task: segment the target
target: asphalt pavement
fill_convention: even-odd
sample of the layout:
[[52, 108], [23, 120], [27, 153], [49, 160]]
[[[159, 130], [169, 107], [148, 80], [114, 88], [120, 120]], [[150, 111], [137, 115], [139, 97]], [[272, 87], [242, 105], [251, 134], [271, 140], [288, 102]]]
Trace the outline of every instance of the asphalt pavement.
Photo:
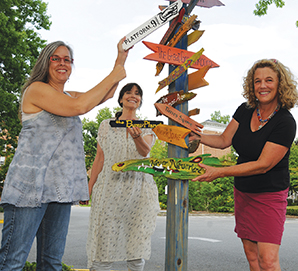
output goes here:
[[[248, 265], [243, 250], [241, 242], [234, 232], [234, 216], [225, 214], [218, 215], [214, 214], [208, 214], [200, 212], [195, 215], [189, 215], [187, 271], [249, 271]], [[85, 207], [73, 206], [70, 223], [65, 252], [63, 259], [64, 263], [75, 268], [75, 270], [87, 270], [86, 242], [88, 227], [88, 222], [90, 207]], [[298, 216], [291, 218], [287, 218], [285, 225], [285, 230], [280, 251], [280, 257], [281, 267], [283, 271], [298, 271], [298, 265], [297, 249], [298, 239]], [[152, 249], [151, 258], [146, 262], [144, 271], [164, 271], [165, 259], [166, 218], [165, 213], [161, 213], [157, 218], [157, 224], [156, 229], [152, 237]], [[120, 262], [113, 265], [114, 271], [127, 271], [126, 263]], [[27, 261], [31, 262], [35, 261], [36, 249], [34, 243]], [[2, 226], [0, 223], [0, 230]]]

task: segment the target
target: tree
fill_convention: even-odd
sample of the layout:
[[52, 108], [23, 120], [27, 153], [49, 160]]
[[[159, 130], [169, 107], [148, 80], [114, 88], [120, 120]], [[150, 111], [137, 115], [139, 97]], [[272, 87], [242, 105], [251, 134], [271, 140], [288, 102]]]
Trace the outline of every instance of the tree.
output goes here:
[[[259, 1], [256, 5], [256, 9], [254, 10], [254, 14], [257, 16], [262, 16], [267, 14], [268, 6], [274, 3], [275, 4], [277, 8], [281, 8], [285, 5], [285, 1], [281, 0], [259, 0]], [[296, 21], [296, 27], [298, 27], [298, 21]]]
[[[21, 88], [34, 65], [40, 51], [45, 45], [46, 40], [42, 40], [36, 30], [44, 29], [49, 30], [51, 23], [46, 13], [48, 5], [40, 0], [25, 0], [21, 1], [11, 0], [0, 1], [0, 70], [0, 156], [10, 157], [7, 161], [11, 160], [17, 145], [17, 140], [21, 127], [18, 117], [20, 94]], [[0, 167], [0, 181], [4, 181], [8, 166], [6, 162], [3, 167]]]
[[[159, 159], [167, 158], [168, 156], [168, 143], [165, 142], [161, 140], [157, 139], [154, 145], [151, 149], [150, 156], [151, 157]], [[160, 207], [163, 209], [166, 209], [167, 203], [167, 196], [165, 193], [165, 187], [167, 186], [168, 180], [166, 177], [161, 176], [159, 177], [153, 177], [157, 185], [159, 196]]]
[[296, 195], [298, 192], [298, 151], [297, 138], [293, 144], [292, 144], [290, 152], [289, 161], [290, 179], [290, 186], [289, 191], [290, 195]]
[[95, 121], [89, 121], [91, 120], [85, 118], [82, 120], [83, 130], [83, 139], [84, 143], [85, 159], [86, 167], [87, 171], [91, 168], [96, 155], [97, 147], [97, 140], [96, 140], [99, 127], [102, 121], [106, 119], [112, 118], [115, 114], [117, 112], [122, 110], [121, 107], [115, 107], [113, 108], [113, 112], [107, 107], [104, 108], [99, 110], [98, 111]]
[[213, 112], [215, 113], [211, 113], [211, 120], [215, 121], [220, 123], [227, 124], [230, 122], [230, 117], [231, 116], [227, 115], [222, 116], [220, 110], [218, 111]]

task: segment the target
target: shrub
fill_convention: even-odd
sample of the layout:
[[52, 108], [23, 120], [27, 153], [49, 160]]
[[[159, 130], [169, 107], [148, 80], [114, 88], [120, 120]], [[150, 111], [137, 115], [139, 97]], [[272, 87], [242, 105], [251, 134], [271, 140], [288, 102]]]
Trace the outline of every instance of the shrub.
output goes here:
[[287, 215], [291, 215], [298, 216], [298, 209], [288, 208], [287, 209], [286, 215], [287, 213]]
[[[26, 261], [24, 268], [23, 267], [22, 271], [36, 271], [36, 262], [30, 263]], [[62, 261], [62, 271], [69, 271], [73, 270], [72, 267], [65, 265]]]

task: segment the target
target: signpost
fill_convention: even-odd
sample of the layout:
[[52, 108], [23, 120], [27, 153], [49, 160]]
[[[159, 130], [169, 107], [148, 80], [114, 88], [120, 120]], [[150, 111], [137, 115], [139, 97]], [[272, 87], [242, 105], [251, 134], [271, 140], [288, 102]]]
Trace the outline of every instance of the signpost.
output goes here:
[[[155, 175], [166, 176], [168, 180], [167, 214], [166, 235], [165, 271], [187, 271], [188, 249], [188, 181], [193, 177], [185, 172], [185, 162], [191, 162], [193, 167], [203, 159], [203, 155], [190, 160], [189, 153], [195, 151], [199, 144], [199, 140], [193, 144], [189, 144], [187, 135], [190, 130], [196, 133], [203, 126], [188, 117], [199, 113], [199, 109], [194, 109], [188, 112], [188, 103], [189, 97], [185, 98], [181, 104], [178, 100], [178, 94], [182, 97], [181, 89], [186, 94], [190, 90], [209, 85], [204, 77], [210, 68], [219, 67], [216, 63], [202, 55], [204, 48], [196, 53], [188, 52], [187, 47], [197, 41], [205, 31], [198, 31], [200, 24], [196, 15], [189, 16], [195, 6], [208, 7], [224, 5], [218, 0], [177, 0], [170, 0], [171, 4], [145, 23], [127, 35], [122, 47], [126, 50], [166, 23], [172, 20], [167, 31], [159, 44], [144, 42], [154, 53], [145, 58], [158, 61], [156, 68], [156, 76], [160, 74], [165, 63], [169, 63], [169, 76], [160, 82], [156, 92], [168, 85], [170, 95], [161, 97], [169, 100], [155, 103], [157, 110], [169, 118], [169, 125], [158, 125], [153, 129], [159, 137], [170, 143], [168, 147], [168, 158], [162, 160], [163, 168], [159, 167], [161, 162], [150, 158], [139, 160], [124, 161], [113, 166], [113, 170], [120, 171], [135, 170]], [[187, 71], [190, 67], [200, 69], [188, 76]], [[176, 165], [184, 165], [172, 169], [169, 165], [174, 161]], [[168, 104], [170, 100], [175, 103], [175, 108]], [[187, 36], [187, 32], [191, 29], [196, 30]], [[176, 61], [169, 62], [169, 57]]]

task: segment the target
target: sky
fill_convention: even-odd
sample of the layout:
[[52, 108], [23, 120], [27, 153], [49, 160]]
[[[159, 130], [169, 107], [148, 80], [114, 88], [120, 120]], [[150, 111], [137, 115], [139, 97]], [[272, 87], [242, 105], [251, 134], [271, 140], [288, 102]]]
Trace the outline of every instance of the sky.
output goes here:
[[[291, 69], [297, 80], [298, 74], [298, 28], [294, 25], [298, 18], [298, 0], [286, 0], [286, 5], [282, 8], [277, 8], [274, 4], [269, 7], [267, 15], [260, 17], [254, 15], [253, 11], [258, 0], [220, 0], [226, 6], [207, 8], [195, 7], [190, 15], [197, 15], [201, 23], [199, 30], [204, 30], [202, 37], [195, 43], [189, 46], [187, 50], [196, 52], [204, 47], [204, 55], [217, 63], [220, 67], [210, 69], [204, 78], [210, 85], [192, 91], [198, 95], [188, 103], [188, 109], [200, 108], [200, 114], [192, 117], [196, 122], [202, 122], [211, 118], [211, 114], [218, 110], [223, 115], [232, 116], [239, 105], [245, 101], [242, 95], [242, 88], [243, 78], [256, 60], [267, 58], [275, 58]], [[155, 15], [159, 12], [158, 5], [168, 5], [169, 1], [161, 0], [125, 0], [120, 1], [86, 0], [48, 0], [48, 9], [47, 14], [51, 16], [52, 25], [49, 31], [39, 30], [41, 37], [49, 42], [61, 40], [70, 45], [74, 51], [74, 67], [69, 82], [65, 85], [65, 90], [84, 92], [89, 90], [107, 76], [112, 70], [117, 54], [117, 43], [123, 37]], [[121, 81], [114, 97], [81, 117], [94, 121], [99, 109], [106, 107], [112, 108], [118, 106], [117, 100], [120, 89], [126, 84], [132, 82], [138, 83], [143, 89], [143, 104], [138, 114], [149, 120], [160, 120], [167, 124], [167, 118], [163, 116], [156, 117], [156, 112], [154, 104], [160, 97], [168, 94], [168, 87], [164, 88], [155, 94], [159, 82], [169, 75], [167, 64], [159, 76], [155, 76], [156, 62], [143, 59], [146, 55], [153, 53], [140, 41], [130, 51], [125, 65], [127, 77]], [[168, 27], [168, 23], [144, 38], [144, 41], [159, 43]], [[290, 110], [298, 123], [298, 107]], [[188, 73], [193, 73], [195, 69], [190, 68]]]

